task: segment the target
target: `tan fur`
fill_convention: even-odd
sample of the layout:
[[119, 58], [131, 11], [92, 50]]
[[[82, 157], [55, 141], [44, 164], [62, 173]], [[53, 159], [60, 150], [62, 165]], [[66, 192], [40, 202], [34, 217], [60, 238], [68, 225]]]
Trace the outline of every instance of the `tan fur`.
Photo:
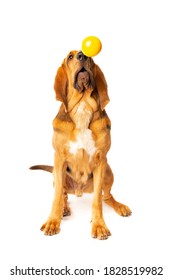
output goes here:
[[127, 206], [120, 203], [115, 200], [110, 192], [113, 182], [113, 174], [110, 167], [107, 162], [107, 153], [111, 145], [110, 129], [111, 123], [105, 111], [105, 107], [109, 101], [106, 80], [99, 66], [94, 63], [93, 59], [86, 57], [80, 52], [76, 51], [72, 51], [64, 60], [62, 65], [58, 70], [55, 79], [54, 87], [56, 95], [56, 99], [62, 102], [59, 112], [53, 121], [54, 134], [53, 135], [53, 146], [55, 150], [54, 161], [54, 166], [52, 169], [44, 166], [39, 166], [42, 170], [53, 171], [55, 191], [51, 212], [47, 220], [40, 229], [47, 235], [51, 235], [59, 233], [61, 220], [63, 215], [70, 215], [70, 209], [67, 201], [68, 197], [68, 193], [80, 196], [86, 192], [94, 192], [94, 196], [92, 206], [92, 237], [100, 239], [107, 239], [110, 234], [110, 232], [105, 223], [102, 212], [102, 198], [109, 205], [119, 214], [123, 216], [127, 216], [131, 214], [131, 210]]

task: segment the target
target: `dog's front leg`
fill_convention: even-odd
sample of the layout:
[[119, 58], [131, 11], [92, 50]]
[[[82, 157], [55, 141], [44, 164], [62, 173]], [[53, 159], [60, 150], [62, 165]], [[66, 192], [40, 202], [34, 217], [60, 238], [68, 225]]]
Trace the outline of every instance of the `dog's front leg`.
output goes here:
[[105, 161], [101, 161], [95, 169], [93, 173], [94, 195], [92, 207], [92, 236], [93, 238], [97, 238], [102, 240], [107, 239], [110, 234], [111, 236], [111, 234], [104, 221], [104, 220], [102, 212], [102, 186], [105, 173], [106, 165], [106, 159]]
[[41, 229], [44, 233], [46, 235], [53, 235], [59, 233], [60, 229], [60, 224], [63, 214], [63, 205], [64, 201], [63, 196], [63, 186], [64, 180], [65, 166], [64, 161], [62, 161], [62, 157], [61, 157], [56, 153], [55, 152], [54, 167], [54, 172], [53, 170], [54, 178], [54, 186], [55, 190], [53, 203], [52, 205], [52, 209], [49, 217], [47, 221], [42, 225]]

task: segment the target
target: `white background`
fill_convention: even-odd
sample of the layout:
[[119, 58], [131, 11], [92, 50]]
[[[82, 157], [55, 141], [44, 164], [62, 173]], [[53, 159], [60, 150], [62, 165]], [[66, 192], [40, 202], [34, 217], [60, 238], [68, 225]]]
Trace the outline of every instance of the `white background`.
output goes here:
[[[101, 271], [94, 276], [77, 276], [78, 279], [132, 279], [171, 279], [172, 239], [172, 213], [173, 160], [173, 16], [172, 1], [89, 1], [68, 0], [58, 1], [10, 1], [0, 1], [0, 134], [0, 163], [1, 167], [0, 186], [0, 205], [1, 209], [0, 236], [1, 271], [2, 279], [13, 279], [9, 271], [16, 265], [20, 268], [34, 267], [39, 268], [62, 268], [66, 265], [71, 268], [92, 268]], [[118, 200], [129, 205], [134, 215], [128, 218], [119, 217], [109, 206], [104, 205], [104, 217], [112, 235], [107, 241], [100, 241], [91, 238], [91, 211], [92, 195], [86, 195], [81, 198], [69, 196], [72, 215], [62, 221], [60, 234], [52, 237], [46, 237], [39, 229], [49, 214], [53, 197], [52, 177], [49, 173], [28, 171], [28, 166], [35, 164], [53, 164], [52, 131], [52, 121], [58, 111], [59, 103], [55, 101], [53, 86], [56, 71], [69, 51], [73, 49], [81, 49], [81, 42], [87, 35], [95, 35], [101, 39], [103, 48], [100, 54], [93, 59], [103, 71], [107, 80], [111, 102], [107, 107], [107, 112], [112, 121], [112, 145], [108, 157], [115, 176], [113, 193]], [[164, 277], [143, 276], [103, 276], [105, 266], [164, 266]], [[58, 279], [58, 277], [26, 276], [20, 279]], [[64, 279], [76, 279], [76, 277], [65, 276]]]

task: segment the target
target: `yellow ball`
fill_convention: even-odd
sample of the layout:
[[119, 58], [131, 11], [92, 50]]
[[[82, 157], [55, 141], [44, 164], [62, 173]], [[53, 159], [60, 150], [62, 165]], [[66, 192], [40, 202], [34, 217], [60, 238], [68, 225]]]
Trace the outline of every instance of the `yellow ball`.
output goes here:
[[94, 36], [90, 36], [88, 37], [87, 37], [83, 40], [82, 45], [82, 50], [84, 54], [85, 55], [89, 57], [91, 57], [95, 56], [101, 51], [102, 47], [102, 45], [100, 39]]

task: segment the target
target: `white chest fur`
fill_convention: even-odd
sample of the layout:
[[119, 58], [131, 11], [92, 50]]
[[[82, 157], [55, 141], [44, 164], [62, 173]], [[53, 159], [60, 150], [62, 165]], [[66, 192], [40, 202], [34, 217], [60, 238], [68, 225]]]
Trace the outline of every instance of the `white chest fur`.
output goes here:
[[69, 145], [69, 149], [70, 153], [76, 155], [78, 150], [80, 149], [84, 149], [91, 159], [96, 150], [95, 143], [92, 134], [91, 130], [88, 128], [92, 115], [92, 110], [88, 108], [87, 104], [83, 101], [84, 102], [81, 102], [75, 113], [73, 117], [73, 119], [76, 125], [76, 130], [77, 132], [76, 137], [76, 141], [70, 141]]

